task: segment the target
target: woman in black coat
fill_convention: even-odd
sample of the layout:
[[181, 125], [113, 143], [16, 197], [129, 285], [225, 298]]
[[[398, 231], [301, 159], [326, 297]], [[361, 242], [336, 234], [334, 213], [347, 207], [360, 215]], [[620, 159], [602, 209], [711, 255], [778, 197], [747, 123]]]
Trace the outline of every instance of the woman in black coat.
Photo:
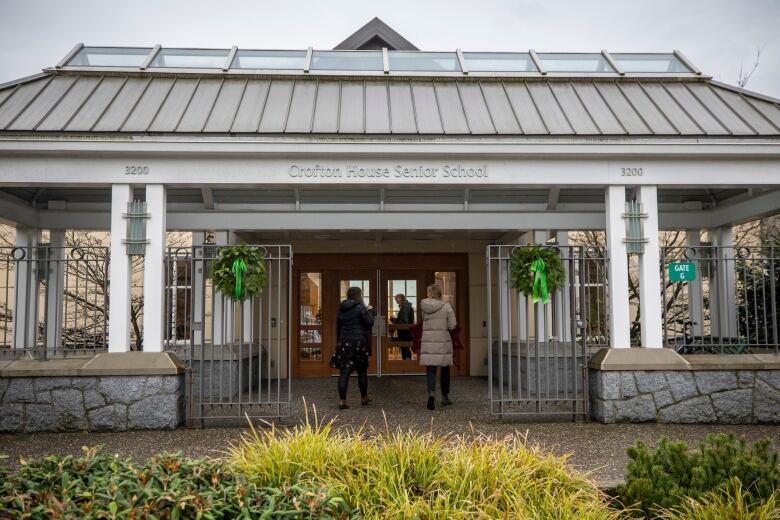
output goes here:
[[337, 319], [337, 347], [331, 363], [334, 368], [340, 368], [340, 373], [338, 382], [339, 402], [339, 409], [349, 408], [346, 398], [349, 379], [353, 370], [357, 371], [362, 405], [368, 404], [367, 386], [368, 382], [367, 373], [371, 351], [371, 332], [374, 320], [371, 307], [366, 307], [363, 302], [361, 289], [357, 287], [350, 287], [347, 292], [347, 298], [341, 302]]

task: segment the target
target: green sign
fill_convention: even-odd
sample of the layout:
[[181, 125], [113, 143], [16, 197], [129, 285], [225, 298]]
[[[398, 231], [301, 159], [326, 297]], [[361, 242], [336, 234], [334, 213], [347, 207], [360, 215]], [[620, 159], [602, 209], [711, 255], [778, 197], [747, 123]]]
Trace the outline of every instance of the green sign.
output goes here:
[[672, 282], [687, 282], [696, 280], [696, 265], [692, 262], [673, 262], [668, 265], [669, 280]]

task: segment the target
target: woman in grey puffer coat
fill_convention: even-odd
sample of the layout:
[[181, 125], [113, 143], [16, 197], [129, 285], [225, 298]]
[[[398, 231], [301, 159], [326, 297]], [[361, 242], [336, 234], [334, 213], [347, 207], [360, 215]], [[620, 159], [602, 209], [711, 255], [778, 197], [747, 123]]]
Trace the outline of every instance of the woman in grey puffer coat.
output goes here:
[[441, 367], [440, 379], [442, 394], [442, 405], [446, 406], [452, 404], [448, 396], [450, 388], [450, 367], [453, 363], [453, 346], [449, 331], [455, 328], [457, 324], [454, 312], [451, 306], [442, 300], [442, 288], [438, 285], [434, 284], [427, 287], [428, 298], [422, 300], [420, 304], [423, 319], [422, 323], [423, 327], [420, 354], [420, 364], [426, 367], [426, 379], [428, 394], [427, 408], [431, 410], [435, 409], [435, 386], [436, 368]]

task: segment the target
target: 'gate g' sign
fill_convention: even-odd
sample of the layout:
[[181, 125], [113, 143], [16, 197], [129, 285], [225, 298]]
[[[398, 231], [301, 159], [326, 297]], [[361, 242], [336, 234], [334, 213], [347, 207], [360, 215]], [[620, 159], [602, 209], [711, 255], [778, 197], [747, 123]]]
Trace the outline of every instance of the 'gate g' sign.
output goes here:
[[672, 282], [687, 282], [696, 280], [696, 265], [692, 262], [673, 262], [668, 265], [669, 280]]

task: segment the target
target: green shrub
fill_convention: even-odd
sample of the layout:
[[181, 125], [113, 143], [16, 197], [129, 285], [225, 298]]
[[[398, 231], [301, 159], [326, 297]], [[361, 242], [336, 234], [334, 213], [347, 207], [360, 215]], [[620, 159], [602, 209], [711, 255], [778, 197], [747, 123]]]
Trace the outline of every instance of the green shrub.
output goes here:
[[350, 510], [342, 499], [326, 490], [302, 486], [292, 482], [282, 487], [259, 487], [234, 470], [224, 461], [207, 459], [188, 459], [176, 454], [165, 454], [151, 457], [145, 465], [136, 465], [129, 460], [106, 454], [97, 449], [86, 450], [83, 457], [50, 457], [23, 462], [17, 473], [0, 472], [0, 518], [62, 519], [81, 518], [179, 519], [262, 518], [351, 518]]
[[703, 520], [780, 520], [780, 499], [775, 492], [764, 501], [754, 504], [749, 492], [744, 490], [738, 479], [734, 479], [724, 493], [709, 493], [696, 500], [692, 498], [685, 498], [680, 505], [672, 509], [660, 511], [658, 516], [665, 520], [688, 520], [692, 519]]
[[365, 435], [363, 431], [353, 432], [335, 431], [330, 423], [322, 425], [308, 423], [293, 429], [252, 431], [231, 452], [231, 460], [235, 468], [244, 472], [261, 486], [284, 486], [294, 482], [330, 489], [342, 496], [367, 519], [466, 519], [489, 518], [606, 520], [620, 518], [620, 513], [611, 509], [605, 496], [591, 483], [565, 466], [565, 459], [544, 453], [512, 435], [499, 439], [487, 437], [469, 440], [454, 436], [445, 438], [402, 431], [380, 435]]
[[626, 505], [635, 505], [639, 513], [649, 516], [659, 509], [669, 510], [678, 506], [686, 499], [698, 500], [708, 493], [733, 493], [732, 485], [735, 478], [746, 488], [746, 500], [753, 503], [768, 499], [780, 485], [780, 468], [777, 455], [768, 439], [749, 444], [731, 434], [710, 434], [697, 450], [691, 450], [683, 441], [672, 441], [662, 438], [657, 449], [653, 452], [640, 442], [627, 450], [630, 460], [627, 472], [626, 483], [618, 488], [619, 500]]

